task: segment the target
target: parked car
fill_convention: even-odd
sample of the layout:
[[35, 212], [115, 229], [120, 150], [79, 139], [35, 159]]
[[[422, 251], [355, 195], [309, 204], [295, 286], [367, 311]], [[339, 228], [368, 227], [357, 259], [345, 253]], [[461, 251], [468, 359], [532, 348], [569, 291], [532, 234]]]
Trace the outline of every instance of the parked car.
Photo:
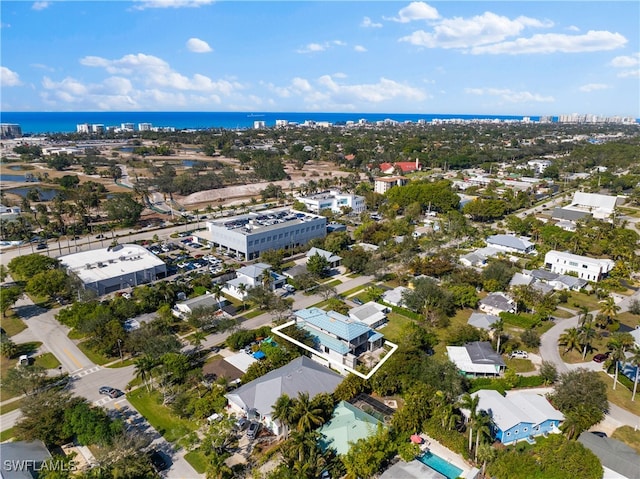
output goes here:
[[165, 470], [169, 467], [169, 463], [165, 459], [163, 455], [156, 449], [152, 449], [152, 450], [148, 452], [148, 456], [151, 463], [154, 468], [158, 473]]
[[260, 423], [255, 421], [251, 422], [247, 430], [247, 437], [250, 439], [255, 439], [257, 436], [260, 429]]
[[526, 351], [516, 350], [517, 351], [513, 351], [510, 356], [511, 359], [526, 359], [528, 358], [528, 354]]
[[250, 421], [245, 418], [240, 418], [236, 423], [236, 427], [239, 431], [243, 431], [247, 429], [249, 427], [250, 423]]
[[608, 351], [607, 353], [601, 353], [594, 355], [593, 360], [594, 361], [598, 363], [601, 363], [607, 360], [609, 356], [609, 355]]
[[602, 438], [607, 438], [608, 436], [605, 432], [597, 431], [589, 431], [592, 432], [590, 433]]
[[47, 244], [45, 243], [39, 243], [36, 248], [38, 250], [47, 249]]
[[103, 386], [99, 388], [99, 394], [109, 395], [110, 391], [114, 389], [114, 388], [107, 386]]
[[356, 297], [352, 299], [353, 303], [357, 304], [358, 305], [363, 305], [362, 299], [361, 301], [360, 299]]
[[108, 394], [111, 398], [115, 398], [114, 399], [123, 395], [123, 392], [115, 388], [112, 388], [110, 392]]

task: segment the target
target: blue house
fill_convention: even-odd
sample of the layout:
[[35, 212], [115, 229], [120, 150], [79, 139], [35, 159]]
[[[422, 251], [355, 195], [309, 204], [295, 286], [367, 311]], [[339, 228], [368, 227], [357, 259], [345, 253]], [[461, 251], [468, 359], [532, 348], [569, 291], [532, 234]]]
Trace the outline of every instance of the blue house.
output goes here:
[[[519, 391], [511, 393], [506, 397], [494, 390], [480, 390], [471, 395], [479, 397], [478, 411], [485, 411], [491, 419], [491, 430], [494, 437], [505, 445], [511, 444], [523, 440], [531, 441], [537, 436], [553, 433], [560, 433], [559, 426], [564, 420], [563, 414], [557, 410], [542, 396], [533, 392]], [[467, 417], [470, 411], [462, 411]]]

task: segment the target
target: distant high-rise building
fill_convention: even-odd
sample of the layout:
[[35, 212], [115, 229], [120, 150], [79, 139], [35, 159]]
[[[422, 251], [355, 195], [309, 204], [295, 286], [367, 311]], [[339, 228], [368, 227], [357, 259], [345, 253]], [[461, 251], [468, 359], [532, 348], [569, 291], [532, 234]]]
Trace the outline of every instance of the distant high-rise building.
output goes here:
[[102, 124], [95, 124], [91, 125], [91, 131], [92, 133], [101, 134], [105, 132], [105, 126]]
[[77, 125], [76, 129], [77, 133], [90, 133], [91, 131], [91, 125], [87, 123], [82, 123], [84, 124], [77, 124]]
[[139, 123], [138, 126], [138, 130], [141, 131], [151, 131], [153, 127], [151, 123]]
[[255, 129], [262, 129], [266, 128], [266, 122], [262, 120], [256, 120], [255, 122], [254, 120], [253, 127]]
[[5, 139], [17, 138], [22, 137], [22, 131], [20, 125], [16, 124], [10, 124], [4, 123], [0, 125], [0, 138]]
[[126, 131], [134, 131], [135, 129], [134, 124], [132, 123], [121, 123], [121, 130]]
[[277, 127], [285, 127], [289, 124], [288, 120], [276, 120], [275, 125]]

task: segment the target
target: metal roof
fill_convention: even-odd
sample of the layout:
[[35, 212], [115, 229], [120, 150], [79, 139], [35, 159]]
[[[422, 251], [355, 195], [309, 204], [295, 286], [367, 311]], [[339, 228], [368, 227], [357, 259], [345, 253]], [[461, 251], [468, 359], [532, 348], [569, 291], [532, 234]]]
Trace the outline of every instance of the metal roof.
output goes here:
[[600, 460], [603, 466], [629, 479], [637, 479], [640, 475], [640, 456], [630, 447], [620, 441], [609, 438], [603, 438], [589, 432], [583, 432], [577, 440], [594, 453]]
[[535, 245], [526, 238], [522, 237], [518, 237], [511, 235], [498, 234], [490, 236], [486, 239], [487, 244], [492, 244], [506, 247], [514, 249], [521, 251], [525, 251]]
[[334, 410], [333, 415], [331, 420], [323, 425], [319, 432], [323, 437], [319, 442], [322, 449], [332, 448], [336, 449], [338, 455], [345, 454], [349, 451], [351, 443], [355, 443], [360, 439], [366, 438], [376, 433], [378, 424], [381, 423], [377, 419], [345, 401], [341, 401]]
[[299, 319], [307, 323], [345, 340], [350, 341], [360, 336], [369, 332], [371, 328], [359, 321], [355, 321], [348, 317], [334, 311], [326, 312], [316, 307], [299, 310], [295, 314]]

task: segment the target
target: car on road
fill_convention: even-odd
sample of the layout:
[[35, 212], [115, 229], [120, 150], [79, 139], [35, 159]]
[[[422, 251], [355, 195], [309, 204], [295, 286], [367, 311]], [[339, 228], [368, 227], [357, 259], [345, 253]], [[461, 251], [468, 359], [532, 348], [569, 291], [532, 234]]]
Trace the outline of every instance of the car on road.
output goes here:
[[45, 243], [39, 243], [36, 248], [38, 250], [47, 249], [47, 244]]
[[107, 386], [103, 386], [99, 388], [99, 394], [106, 395], [114, 399], [123, 395], [122, 391], [119, 390], [115, 388]]
[[250, 439], [255, 439], [257, 436], [260, 429], [260, 423], [256, 421], [252, 421], [254, 422], [251, 422], [247, 430], [247, 437]]
[[363, 305], [363, 301], [356, 297], [352, 299], [353, 303], [357, 304], [358, 305]]
[[109, 394], [110, 391], [115, 388], [113, 388], [108, 386], [103, 386], [99, 388], [99, 394]]
[[102, 234], [98, 234], [96, 237], [96, 239], [102, 239], [106, 237]]
[[607, 360], [609, 356], [609, 355], [608, 351], [607, 353], [601, 353], [594, 355], [593, 360], [594, 361], [597, 363], [601, 363]]
[[516, 350], [511, 353], [510, 356], [511, 359], [528, 359], [528, 354], [526, 351]]
[[589, 431], [592, 432], [590, 433], [602, 438], [607, 438], [608, 436], [605, 432], [597, 431]]

